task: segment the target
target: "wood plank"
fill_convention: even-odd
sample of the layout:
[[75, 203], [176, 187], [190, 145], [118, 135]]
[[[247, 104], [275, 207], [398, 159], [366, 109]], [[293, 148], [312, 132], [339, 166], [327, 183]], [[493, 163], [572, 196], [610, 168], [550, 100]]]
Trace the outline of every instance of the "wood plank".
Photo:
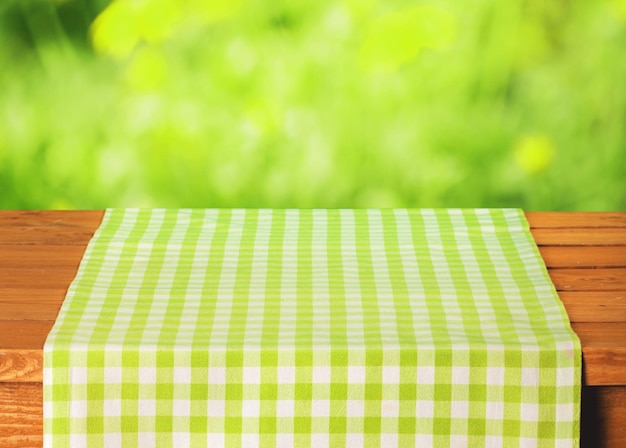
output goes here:
[[68, 288], [40, 288], [36, 289], [14, 288], [7, 288], [0, 286], [0, 314], [3, 320], [55, 320]]
[[3, 210], [0, 214], [0, 227], [1, 231], [5, 231], [7, 227], [34, 227], [49, 226], [72, 227], [84, 227], [94, 229], [98, 226], [101, 221], [104, 214], [104, 210]]
[[[626, 350], [626, 325], [622, 322], [610, 322], [601, 324], [584, 322], [571, 323], [572, 328], [578, 335], [585, 348], [594, 349], [605, 349], [608, 351], [616, 349]], [[626, 381], [622, 384], [626, 385]]]
[[72, 267], [63, 267], [47, 266], [49, 267], [27, 268], [2, 268], [0, 271], [0, 287], [5, 288], [14, 288], [25, 287], [30, 290], [37, 289], [58, 289], [67, 288], [76, 275], [76, 268]]
[[2, 350], [0, 352], [0, 382], [43, 382], [43, 354], [42, 350]]
[[546, 245], [551, 246], [626, 246], [626, 229], [618, 228], [600, 228], [591, 230], [582, 228], [552, 229], [535, 228], [530, 230], [538, 246]]
[[626, 228], [626, 212], [524, 212], [531, 228], [569, 228], [573, 227], [598, 228], [617, 227]]
[[560, 291], [559, 295], [565, 307], [571, 323], [586, 322], [593, 322], [597, 323], [612, 322], [626, 322], [626, 291], [616, 291], [600, 292], [594, 291], [584, 292], [576, 291], [572, 292], [568, 291]]
[[583, 384], [596, 386], [609, 385], [626, 385], [626, 325], [622, 322], [613, 322], [599, 325], [592, 323], [572, 323], [572, 328], [579, 337], [583, 348]]
[[0, 320], [0, 350], [33, 350], [33, 352], [42, 350], [46, 338], [54, 323], [54, 320]]
[[557, 291], [626, 291], [626, 268], [607, 268], [605, 269], [552, 269], [548, 271], [551, 279]]
[[[610, 349], [602, 348], [585, 347], [583, 351], [583, 384], [596, 387], [603, 386], [618, 386], [626, 384], [626, 348], [624, 347]], [[585, 338], [581, 337], [581, 341]]]
[[85, 228], [77, 228], [69, 231], [60, 227], [43, 227], [24, 227], [12, 228], [8, 230], [3, 229], [0, 233], [0, 244], [5, 245], [13, 244], [26, 245], [55, 244], [73, 246], [71, 245], [85, 246], [91, 238], [94, 232]]
[[626, 246], [541, 246], [540, 245], [539, 250], [545, 263], [548, 268], [596, 268], [619, 267], [626, 267]]
[[0, 446], [4, 448], [28, 448], [33, 447], [41, 448], [43, 444], [43, 389], [41, 383], [0, 383]]
[[80, 245], [33, 245], [11, 244], [0, 244], [0, 269], [15, 268], [34, 268], [55, 266], [56, 267], [69, 267], [77, 269], [86, 248]]
[[28, 245], [54, 244], [71, 246], [76, 245], [86, 245], [101, 222], [104, 211], [17, 211], [11, 212], [3, 211], [0, 215], [0, 245], [9, 245], [13, 244]]

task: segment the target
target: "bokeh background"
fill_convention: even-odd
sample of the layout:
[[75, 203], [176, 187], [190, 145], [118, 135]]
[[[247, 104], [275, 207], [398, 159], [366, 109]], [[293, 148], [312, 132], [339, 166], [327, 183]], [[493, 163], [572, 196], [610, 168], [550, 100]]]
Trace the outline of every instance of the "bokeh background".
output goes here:
[[272, 0], [3, 0], [0, 4], [0, 208], [213, 207], [519, 207], [529, 210], [626, 210], [626, 0]]

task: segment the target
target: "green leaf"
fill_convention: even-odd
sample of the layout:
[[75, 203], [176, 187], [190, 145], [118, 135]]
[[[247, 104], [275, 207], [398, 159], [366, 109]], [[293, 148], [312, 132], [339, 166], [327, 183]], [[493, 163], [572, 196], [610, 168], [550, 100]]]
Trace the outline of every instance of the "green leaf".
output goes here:
[[141, 38], [141, 33], [139, 24], [137, 7], [135, 3], [123, 0], [114, 0], [94, 21], [91, 28], [91, 35], [93, 46], [97, 52], [119, 58], [125, 58], [131, 53]]
[[530, 174], [535, 174], [543, 171], [547, 169], [553, 160], [555, 151], [554, 146], [551, 140], [548, 136], [540, 134], [534, 135], [526, 135], [521, 137], [515, 146], [514, 153], [514, 157], [517, 164], [526, 172]]
[[171, 0], [153, 0], [142, 2], [139, 15], [141, 35], [147, 42], [155, 43], [160, 42], [170, 37], [176, 25], [180, 22], [181, 14], [181, 10], [179, 4]]
[[242, 6], [242, 0], [188, 0], [188, 7], [191, 14], [202, 23], [213, 23], [232, 18], [239, 12]]
[[456, 36], [456, 20], [446, 9], [433, 5], [418, 5], [388, 13], [373, 21], [363, 43], [361, 53], [362, 60], [369, 67], [376, 66], [392, 70], [416, 58], [422, 48], [440, 49], [450, 44]]
[[181, 12], [180, 5], [173, 0], [144, 0], [140, 1], [126, 0], [115, 0], [95, 19], [91, 29], [92, 44], [99, 53], [106, 54], [121, 59], [128, 57], [140, 42], [158, 43], [170, 37], [176, 25], [180, 22]]
[[163, 84], [166, 78], [167, 72], [167, 63], [162, 53], [148, 46], [143, 46], [137, 50], [126, 72], [126, 78], [132, 88], [141, 91], [151, 91], [159, 89]]

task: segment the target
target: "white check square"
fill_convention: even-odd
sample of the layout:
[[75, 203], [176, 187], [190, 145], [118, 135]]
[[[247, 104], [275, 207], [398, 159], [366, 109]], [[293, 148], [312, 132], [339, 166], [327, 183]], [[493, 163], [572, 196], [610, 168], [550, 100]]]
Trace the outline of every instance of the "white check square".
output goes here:
[[330, 414], [330, 400], [311, 400], [311, 415], [314, 417], [328, 417]]

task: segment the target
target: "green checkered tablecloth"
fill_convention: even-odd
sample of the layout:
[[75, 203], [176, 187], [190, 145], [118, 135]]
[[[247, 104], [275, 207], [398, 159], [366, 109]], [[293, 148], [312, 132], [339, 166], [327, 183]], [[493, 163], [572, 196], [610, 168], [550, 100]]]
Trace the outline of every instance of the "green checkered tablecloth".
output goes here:
[[511, 209], [283, 210], [109, 209], [91, 241], [44, 348], [44, 443], [46, 447], [344, 447], [578, 447], [581, 373], [581, 350], [533, 240], [522, 211]]

